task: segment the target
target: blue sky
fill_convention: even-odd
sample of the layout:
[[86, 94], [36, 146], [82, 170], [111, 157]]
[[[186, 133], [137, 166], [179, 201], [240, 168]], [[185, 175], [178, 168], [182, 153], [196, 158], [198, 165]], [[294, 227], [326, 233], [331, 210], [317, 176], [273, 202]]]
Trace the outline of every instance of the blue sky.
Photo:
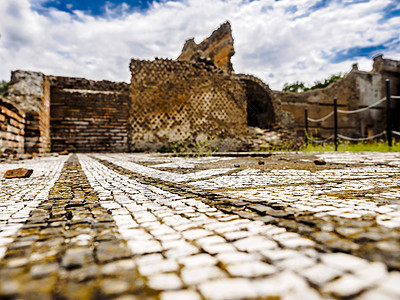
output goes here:
[[274, 89], [281, 89], [286, 82], [302, 81], [310, 84], [334, 74], [348, 72], [353, 63], [358, 63], [361, 70], [371, 71], [373, 55], [383, 54], [385, 58], [400, 59], [400, 1], [395, 0], [199, 0], [117, 1], [75, 0], [0, 0], [0, 79], [9, 80], [11, 70], [20, 69], [39, 71], [45, 74], [84, 77], [97, 80], [130, 81], [129, 66], [130, 58], [151, 59], [155, 57], [177, 58], [186, 39], [194, 37], [197, 43], [201, 41], [226, 20], [231, 21], [236, 53], [232, 60], [236, 72], [256, 75]]
[[143, 0], [134, 1], [124, 0], [113, 1], [107, 0], [106, 1], [100, 0], [72, 0], [68, 1], [62, 0], [51, 0], [47, 1], [30, 1], [33, 5], [33, 9], [40, 13], [46, 14], [50, 9], [55, 9], [67, 12], [72, 14], [76, 10], [83, 11], [90, 15], [102, 17], [106, 14], [106, 7], [113, 8], [120, 7], [125, 4], [129, 6], [129, 11], [144, 11], [150, 8], [153, 1]]

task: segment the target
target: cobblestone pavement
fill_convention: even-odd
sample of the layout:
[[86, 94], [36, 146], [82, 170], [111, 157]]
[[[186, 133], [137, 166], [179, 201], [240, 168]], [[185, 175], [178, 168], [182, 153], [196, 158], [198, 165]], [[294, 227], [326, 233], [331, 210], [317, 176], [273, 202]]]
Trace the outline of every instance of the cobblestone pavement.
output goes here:
[[[325, 153], [316, 156], [300, 154], [276, 154], [264, 159], [223, 157], [185, 158], [148, 154], [99, 154], [47, 157], [10, 164], [0, 164], [0, 176], [8, 169], [24, 166], [35, 170], [29, 179], [1, 179], [0, 206], [0, 299], [286, 299], [400, 299], [400, 153], [371, 153], [367, 154]], [[314, 164], [314, 159], [325, 162], [323, 166]]]

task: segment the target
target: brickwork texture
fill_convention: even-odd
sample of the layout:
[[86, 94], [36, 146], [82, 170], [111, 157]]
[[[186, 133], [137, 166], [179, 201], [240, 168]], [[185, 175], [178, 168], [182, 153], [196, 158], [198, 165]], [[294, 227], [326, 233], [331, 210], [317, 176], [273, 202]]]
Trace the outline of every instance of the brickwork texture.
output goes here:
[[[347, 110], [354, 110], [359, 108], [359, 98], [357, 89], [353, 88], [356, 86], [356, 76], [351, 76], [331, 85], [327, 88], [318, 90], [314, 90], [301, 93], [277, 92], [273, 93], [274, 98], [281, 100], [282, 110], [289, 112], [294, 116], [294, 128], [298, 135], [303, 135], [305, 126], [305, 109], [308, 108], [308, 116], [313, 119], [321, 118], [327, 115], [333, 111], [333, 99], [336, 97], [338, 101], [338, 109]], [[351, 135], [358, 133], [360, 125], [360, 121], [359, 116], [351, 115], [340, 115], [340, 126], [342, 134]], [[324, 121], [315, 123], [309, 122], [309, 131], [313, 134], [318, 134], [325, 137], [329, 136], [333, 133], [334, 123], [334, 118], [332, 117]]]
[[24, 112], [18, 109], [14, 106], [0, 99], [0, 153], [7, 149], [12, 152], [20, 154], [24, 152], [25, 116]]
[[92, 81], [80, 78], [56, 77], [51, 77], [51, 129], [52, 151], [58, 152], [66, 150], [72, 152], [123, 152], [128, 150], [128, 133], [127, 124], [129, 113], [128, 83], [117, 83], [106, 81]]
[[50, 85], [46, 75], [38, 72], [34, 72], [17, 70], [12, 72], [11, 78], [5, 98], [7, 102], [11, 103], [17, 108], [25, 113], [25, 144], [24, 149], [26, 153], [44, 153], [49, 151], [50, 147]]
[[200, 63], [195, 63], [162, 59], [152, 61], [132, 60], [130, 67], [132, 77], [130, 92], [132, 104], [130, 114], [130, 132], [131, 150], [154, 150], [163, 145], [179, 142], [193, 142], [199, 139], [215, 138], [226, 141], [228, 139], [239, 139], [245, 135], [247, 123], [246, 116], [246, 105], [245, 90], [240, 80], [216, 67]]
[[44, 76], [43, 85], [43, 94], [38, 100], [40, 106], [40, 110], [29, 110], [26, 114], [25, 146], [25, 151], [28, 153], [45, 153], [49, 151], [51, 146], [50, 143], [50, 104], [51, 100], [50, 95], [50, 84], [48, 78]]

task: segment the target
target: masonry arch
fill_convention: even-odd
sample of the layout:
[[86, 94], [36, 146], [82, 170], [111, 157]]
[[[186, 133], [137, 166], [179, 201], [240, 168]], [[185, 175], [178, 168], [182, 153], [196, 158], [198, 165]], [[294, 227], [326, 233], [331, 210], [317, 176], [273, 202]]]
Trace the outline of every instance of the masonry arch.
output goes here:
[[272, 92], [268, 85], [258, 78], [251, 75], [239, 74], [237, 75], [245, 87], [247, 102], [247, 120], [248, 126], [258, 127], [265, 129], [270, 128], [276, 121], [276, 108], [273, 102]]

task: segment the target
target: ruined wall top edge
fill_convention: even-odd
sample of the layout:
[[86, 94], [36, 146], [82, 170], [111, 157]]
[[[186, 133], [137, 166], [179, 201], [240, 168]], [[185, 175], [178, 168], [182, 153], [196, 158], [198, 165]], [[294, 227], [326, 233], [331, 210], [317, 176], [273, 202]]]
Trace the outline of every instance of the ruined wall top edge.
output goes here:
[[28, 71], [20, 70], [16, 70], [11, 72], [11, 80], [8, 87], [7, 92], [8, 95], [21, 96], [19, 95], [30, 96], [43, 97], [43, 84], [45, 77], [44, 73]]
[[133, 59], [132, 57], [130, 64], [130, 70], [133, 75], [140, 72], [143, 67], [147, 68], [152, 65], [158, 69], [165, 69], [169, 71], [174, 69], [170, 69], [172, 68], [183, 69], [188, 68], [193, 68], [206, 71], [220, 74], [224, 74], [228, 76], [233, 75], [230, 73], [224, 72], [222, 69], [212, 64], [208, 64], [204, 62], [194, 62], [177, 60], [169, 59], [161, 59], [157, 58], [153, 60], [147, 60]]
[[208, 37], [199, 44], [196, 44], [193, 38], [186, 41], [181, 53], [177, 59], [178, 60], [197, 62], [208, 61], [211, 63], [227, 72], [233, 73], [234, 71], [231, 58], [235, 53], [234, 46], [234, 42], [230, 23], [228, 21], [223, 24]]
[[387, 72], [396, 73], [400, 74], [400, 61], [389, 59], [383, 58], [383, 55], [378, 55], [373, 58], [374, 63], [373, 64], [373, 71], [376, 72]]
[[199, 44], [197, 45], [203, 50], [204, 50], [212, 44], [217, 42], [221, 42], [221, 39], [226, 36], [229, 36], [232, 40], [232, 32], [231, 25], [229, 21], [226, 21], [217, 29], [213, 31], [211, 35]]
[[315, 95], [319, 95], [322, 92], [328, 92], [328, 93], [333, 90], [340, 88], [344, 85], [345, 85], [349, 82], [354, 80], [361, 75], [362, 76], [370, 76], [370, 73], [361, 71], [352, 71], [342, 78], [332, 83], [326, 87], [317, 89], [309, 90], [302, 92], [275, 91], [274, 89], [273, 93], [279, 95], [279, 94], [284, 95], [291, 95], [295, 97], [304, 97], [304, 95], [310, 96], [311, 97]]
[[49, 80], [52, 87], [59, 89], [79, 89], [84, 90], [107, 91], [111, 91], [128, 93], [129, 89], [129, 84], [124, 82], [116, 82], [105, 80], [95, 81], [97, 80], [91, 80], [84, 78], [74, 77], [52, 76], [47, 76]]
[[4, 98], [8, 103], [10, 103], [19, 109], [25, 112], [39, 112], [42, 107], [42, 100], [45, 95], [45, 86], [48, 82], [44, 74], [39, 72], [28, 71], [20, 70], [16, 70], [11, 72], [11, 80], [7, 88]]

